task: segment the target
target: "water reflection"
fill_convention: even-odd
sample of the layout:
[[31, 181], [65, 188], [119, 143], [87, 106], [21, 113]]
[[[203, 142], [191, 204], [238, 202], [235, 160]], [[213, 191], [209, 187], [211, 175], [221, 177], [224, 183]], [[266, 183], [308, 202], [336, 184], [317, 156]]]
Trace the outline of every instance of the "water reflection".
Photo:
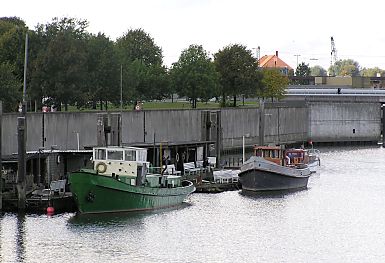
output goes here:
[[0, 262], [39, 262], [43, 261], [84, 262], [203, 262], [207, 263], [230, 262], [384, 262], [385, 254], [383, 247], [385, 243], [385, 192], [385, 149], [381, 148], [345, 150], [334, 149], [321, 151], [322, 164], [318, 173], [309, 178], [309, 189], [292, 192], [257, 193], [251, 196], [234, 190], [213, 195], [200, 193], [191, 195], [189, 199], [192, 205], [186, 204], [181, 208], [139, 213], [127, 213], [88, 215], [82, 215], [70, 213], [48, 217], [44, 215], [33, 215], [19, 216], [8, 213], [0, 216]]
[[267, 199], [265, 198], [279, 199], [291, 196], [291, 195], [295, 195], [300, 192], [303, 192], [308, 190], [308, 188], [302, 188], [300, 189], [278, 190], [270, 191], [262, 191], [258, 192], [248, 191], [240, 191], [240, 195], [253, 199]]
[[92, 227], [121, 226], [126, 224], [135, 223], [139, 222], [145, 215], [144, 213], [108, 213], [104, 214], [76, 214], [68, 220], [69, 225], [76, 227], [82, 227], [87, 226]]
[[4, 261], [3, 260], [2, 255], [3, 255], [2, 246], [3, 240], [1, 239], [3, 239], [2, 235], [3, 237], [3, 229], [2, 231], [3, 221], [4, 213], [0, 212], [0, 262]]
[[77, 213], [72, 216], [68, 221], [69, 226], [74, 228], [81, 227], [101, 228], [110, 227], [123, 227], [129, 225], [140, 225], [145, 218], [149, 218], [153, 216], [158, 216], [164, 213], [168, 213], [175, 210], [179, 210], [190, 206], [192, 205], [188, 203], [184, 203], [177, 207], [149, 211], [133, 212], [123, 212], [111, 213], [89, 214], [83, 214]]
[[16, 256], [17, 262], [24, 262], [26, 255], [26, 225], [25, 227], [26, 221], [26, 215], [22, 213], [21, 213], [17, 215], [16, 234]]

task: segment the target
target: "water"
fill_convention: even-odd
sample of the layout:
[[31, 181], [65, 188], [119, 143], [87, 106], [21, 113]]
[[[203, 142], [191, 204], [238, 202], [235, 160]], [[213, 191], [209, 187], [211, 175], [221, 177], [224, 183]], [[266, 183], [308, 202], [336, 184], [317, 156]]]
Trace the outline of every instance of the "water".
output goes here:
[[292, 193], [260, 196], [245, 196], [236, 191], [226, 192], [218, 194], [193, 194], [182, 208], [148, 213], [80, 216], [71, 213], [52, 216], [40, 215], [19, 216], [12, 214], [3, 214], [0, 218], [0, 262], [7, 262], [167, 262], [385, 262], [385, 148], [321, 148], [321, 170], [310, 178], [308, 189]]

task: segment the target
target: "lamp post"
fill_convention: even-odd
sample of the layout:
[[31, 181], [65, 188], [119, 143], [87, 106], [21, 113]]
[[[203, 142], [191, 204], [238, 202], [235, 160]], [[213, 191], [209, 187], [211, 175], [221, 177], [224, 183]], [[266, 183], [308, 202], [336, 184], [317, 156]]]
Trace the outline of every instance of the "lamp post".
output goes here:
[[27, 126], [26, 117], [26, 96], [27, 80], [26, 73], [27, 75], [28, 52], [28, 34], [26, 34], [25, 39], [24, 75], [23, 92], [23, 98], [21, 112], [21, 116], [17, 118], [18, 143], [18, 168], [16, 184], [17, 193], [18, 201], [18, 212], [24, 212], [26, 207], [26, 130]]
[[298, 69], [298, 57], [302, 56], [299, 54], [295, 54], [297, 55], [293, 55], [297, 57], [296, 58], [297, 67]]

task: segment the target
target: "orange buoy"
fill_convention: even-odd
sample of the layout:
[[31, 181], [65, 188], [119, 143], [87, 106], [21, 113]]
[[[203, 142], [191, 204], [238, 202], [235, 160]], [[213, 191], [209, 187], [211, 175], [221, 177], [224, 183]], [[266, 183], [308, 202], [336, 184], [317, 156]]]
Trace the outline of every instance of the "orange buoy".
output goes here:
[[54, 214], [54, 207], [49, 206], [48, 208], [47, 206], [47, 214], [51, 215]]

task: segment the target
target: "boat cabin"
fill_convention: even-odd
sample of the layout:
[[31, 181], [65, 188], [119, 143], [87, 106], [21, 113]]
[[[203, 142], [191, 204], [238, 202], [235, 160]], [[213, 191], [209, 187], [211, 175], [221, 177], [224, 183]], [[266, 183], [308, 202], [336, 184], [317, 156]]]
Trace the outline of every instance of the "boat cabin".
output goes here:
[[254, 146], [254, 155], [260, 157], [261, 157], [267, 160], [275, 163], [282, 166], [283, 154], [284, 149], [278, 146]]
[[279, 165], [285, 165], [296, 166], [306, 164], [309, 162], [309, 157], [306, 149], [285, 149], [279, 146], [254, 146], [254, 155], [261, 157], [267, 160], [275, 163]]
[[304, 149], [289, 149], [285, 150], [285, 159], [286, 165], [293, 165], [297, 166], [299, 165], [308, 164], [309, 162], [309, 158], [308, 151]]
[[122, 147], [110, 146], [108, 147], [94, 147], [93, 152], [94, 169], [99, 175], [111, 176], [125, 183], [138, 186], [145, 185], [152, 187], [167, 187], [171, 188], [181, 186], [181, 177], [172, 175], [165, 176], [161, 174], [149, 174], [150, 162], [147, 161], [147, 148], [129, 147]]
[[94, 147], [93, 152], [94, 170], [98, 171], [99, 174], [108, 175], [127, 175], [136, 177], [139, 172], [141, 174], [143, 169], [147, 169], [149, 166], [149, 162], [147, 162], [147, 149], [134, 147], [114, 147], [110, 146], [108, 147]]

